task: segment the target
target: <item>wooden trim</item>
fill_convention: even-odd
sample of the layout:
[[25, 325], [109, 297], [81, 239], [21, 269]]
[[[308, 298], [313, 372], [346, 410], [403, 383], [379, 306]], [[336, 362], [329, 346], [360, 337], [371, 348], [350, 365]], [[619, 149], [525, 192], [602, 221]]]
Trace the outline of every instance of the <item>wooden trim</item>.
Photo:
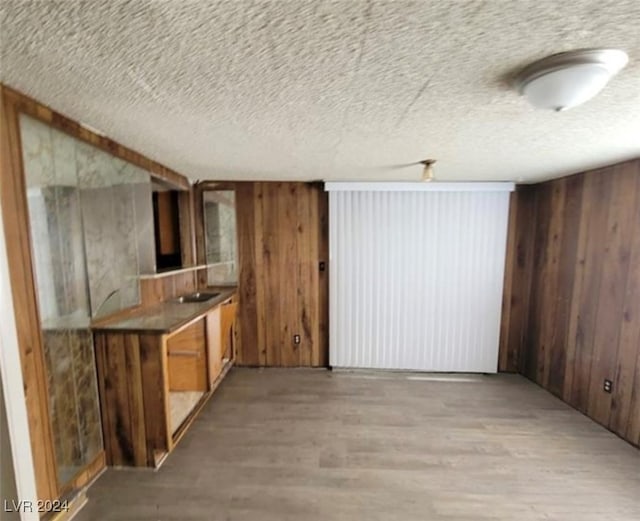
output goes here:
[[208, 265], [190, 265], [182, 268], [158, 272], [159, 273], [149, 273], [140, 275], [139, 278], [141, 280], [155, 280], [182, 275], [191, 272], [206, 269]]
[[198, 181], [193, 187], [194, 232], [195, 246], [195, 257], [197, 265], [206, 264], [205, 246], [205, 237], [204, 208], [202, 202], [203, 195], [205, 191], [236, 191], [237, 183], [229, 182], [203, 181]]
[[[325, 267], [324, 271], [319, 271], [318, 289], [319, 325], [319, 335], [318, 339], [319, 347], [313, 361], [313, 366], [327, 367], [329, 363], [329, 268], [330, 264], [329, 259], [329, 195], [321, 190], [317, 190], [318, 206], [318, 221], [319, 231], [317, 236], [318, 246], [318, 262], [324, 262]], [[319, 266], [313, 268], [319, 270]]]
[[170, 420], [170, 406], [168, 398], [169, 386], [169, 379], [167, 363], [167, 345], [166, 338], [155, 335], [145, 335], [140, 337], [141, 357], [143, 361], [143, 392], [145, 408], [145, 422], [147, 426], [147, 452], [148, 456], [147, 465], [155, 467], [164, 452], [170, 452], [173, 446]]
[[106, 467], [106, 452], [103, 450], [96, 455], [92, 461], [83, 468], [67, 483], [60, 489], [60, 496], [64, 496], [85, 487], [98, 477]]
[[194, 206], [193, 202], [194, 196], [194, 190], [192, 186], [188, 191], [179, 192], [178, 199], [179, 223], [180, 228], [179, 232], [181, 253], [182, 257], [182, 266], [185, 267], [195, 265], [196, 254], [195, 247], [195, 225]]
[[[237, 197], [236, 189], [242, 182], [239, 183], [226, 181], [221, 182], [215, 181], [199, 181], [193, 185], [193, 196], [194, 230], [193, 235], [195, 250], [195, 260], [197, 265], [206, 265], [206, 253], [204, 212], [203, 199], [203, 195], [205, 191], [234, 191]], [[198, 287], [208, 287], [208, 270], [201, 270], [197, 276], [197, 283]], [[239, 236], [237, 212], [237, 200], [236, 202], [236, 244], [238, 244]], [[240, 262], [237, 258], [235, 262]]]
[[212, 384], [219, 374], [222, 366], [222, 352], [220, 328], [221, 328], [221, 311], [223, 304], [215, 308], [205, 316], [206, 338], [205, 337], [207, 356], [207, 375], [208, 389], [210, 389]]
[[74, 518], [76, 514], [82, 510], [88, 501], [86, 493], [86, 489], [83, 489], [74, 496], [68, 499], [68, 510], [54, 513], [44, 514], [40, 517], [41, 521], [70, 521]]
[[11, 291], [11, 279], [9, 271], [2, 213], [0, 211], [0, 318], [0, 379], [1, 393], [5, 403], [0, 403], [0, 407], [5, 406], [5, 416], [10, 444], [10, 451], [1, 455], [1, 458], [10, 457], [13, 463], [15, 490], [19, 499], [31, 501], [35, 503], [38, 498], [36, 487], [36, 479], [29, 433], [29, 422], [27, 406], [24, 393], [24, 384], [20, 348], [17, 337], [15, 316]]
[[517, 372], [517, 367], [512, 367], [510, 363], [508, 340], [509, 342], [509, 329], [511, 322], [511, 305], [510, 298], [512, 293], [513, 273], [515, 268], [516, 254], [517, 205], [518, 201], [516, 192], [510, 194], [509, 211], [509, 216], [505, 265], [503, 284], [503, 295], [499, 346], [499, 353], [498, 372]]
[[199, 187], [201, 191], [210, 190], [224, 191], [228, 191], [235, 190], [237, 182], [227, 181], [197, 181], [194, 185], [194, 187]]
[[1, 157], [0, 186], [0, 196], [7, 247], [8, 266], [11, 278], [14, 309], [22, 369], [38, 498], [42, 500], [58, 498], [58, 483], [51, 426], [42, 337], [32, 263], [31, 245], [25, 182], [23, 171], [18, 115], [19, 105], [15, 103], [15, 93], [0, 85], [1, 106], [0, 123], [0, 152]]
[[439, 182], [435, 183], [413, 182], [328, 182], [324, 185], [326, 191], [382, 191], [386, 192], [393, 191], [424, 192], [501, 192], [506, 191], [511, 192], [515, 190], [515, 183], [511, 182]]
[[165, 183], [178, 190], [190, 190], [190, 183], [188, 178], [107, 137], [96, 134], [75, 121], [59, 113], [31, 98], [17, 91], [6, 86], [2, 86], [5, 103], [11, 106], [13, 111], [23, 113], [48, 124], [57, 129], [70, 135], [75, 138], [88, 143], [112, 155], [135, 165], [149, 172], [153, 178]]
[[[195, 263], [198, 265], [206, 263], [205, 245], [205, 239], [204, 235], [205, 231], [204, 216], [204, 208], [202, 200], [204, 191], [211, 188], [207, 188], [211, 186], [209, 182], [199, 182], [194, 185], [194, 197], [193, 201], [194, 221], [195, 256]], [[202, 285], [207, 285], [202, 283], [202, 278], [199, 273], [199, 279]], [[207, 279], [205, 274], [204, 282]]]
[[220, 352], [223, 357], [227, 355], [229, 359], [233, 359], [233, 341], [232, 337], [234, 324], [236, 319], [238, 303], [231, 301], [232, 302], [223, 303], [220, 307], [221, 312], [220, 323]]
[[115, 421], [111, 416], [111, 409], [108, 398], [107, 391], [107, 383], [108, 365], [107, 356], [108, 350], [107, 339], [107, 335], [99, 333], [94, 333], [94, 344], [95, 356], [98, 380], [98, 386], [101, 415], [101, 423], [103, 438], [103, 443], [106, 454], [106, 463], [113, 466], [113, 461], [112, 456], [115, 450], [109, 430], [109, 426]]

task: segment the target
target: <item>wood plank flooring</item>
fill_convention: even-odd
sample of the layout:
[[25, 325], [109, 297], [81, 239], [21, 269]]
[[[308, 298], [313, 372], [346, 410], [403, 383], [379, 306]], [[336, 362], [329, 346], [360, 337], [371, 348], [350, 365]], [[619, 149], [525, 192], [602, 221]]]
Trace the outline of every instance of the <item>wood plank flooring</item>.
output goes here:
[[519, 375], [472, 376], [454, 381], [423, 380], [421, 376], [390, 373], [352, 373], [307, 369], [233, 369], [175, 450], [159, 471], [110, 469], [88, 490], [89, 502], [75, 520], [193, 521], [197, 520], [252, 521], [378, 520], [383, 521], [444, 520], [637, 521], [640, 517], [640, 451]]

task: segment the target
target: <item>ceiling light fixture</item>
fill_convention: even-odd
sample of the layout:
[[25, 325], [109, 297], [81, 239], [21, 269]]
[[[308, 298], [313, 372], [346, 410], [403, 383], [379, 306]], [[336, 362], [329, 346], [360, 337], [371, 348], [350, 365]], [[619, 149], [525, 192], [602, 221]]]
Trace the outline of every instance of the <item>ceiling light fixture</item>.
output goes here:
[[622, 69], [628, 63], [628, 56], [624, 51], [615, 49], [584, 49], [560, 53], [549, 56], [533, 63], [524, 68], [518, 75], [516, 79], [516, 86], [520, 93], [526, 96], [532, 105], [537, 108], [561, 111], [577, 106], [591, 99], [601, 91], [612, 77]]
[[434, 180], [434, 175], [433, 164], [437, 161], [433, 159], [427, 159], [420, 162], [424, 167], [422, 177], [422, 182], [429, 182]]

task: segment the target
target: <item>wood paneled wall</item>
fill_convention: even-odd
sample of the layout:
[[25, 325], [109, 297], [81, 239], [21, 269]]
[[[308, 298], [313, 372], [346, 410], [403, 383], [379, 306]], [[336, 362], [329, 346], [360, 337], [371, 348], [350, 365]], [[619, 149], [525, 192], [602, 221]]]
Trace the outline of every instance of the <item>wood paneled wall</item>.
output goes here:
[[[633, 444], [640, 445], [640, 159], [539, 184], [519, 187], [512, 200], [500, 353], [500, 370], [518, 371]], [[604, 378], [613, 381], [613, 393], [603, 391]]]
[[[236, 362], [241, 365], [262, 366], [327, 366], [328, 356], [328, 198], [321, 185], [295, 182], [236, 183], [240, 307], [239, 312], [239, 347]], [[295, 344], [292, 337], [300, 334], [300, 344]], [[319, 262], [324, 262], [325, 271], [320, 271]]]
[[175, 298], [188, 293], [196, 291], [198, 286], [197, 275], [198, 271], [189, 271], [156, 278], [144, 278], [140, 280], [141, 299], [140, 307], [147, 307], [155, 305], [161, 302]]

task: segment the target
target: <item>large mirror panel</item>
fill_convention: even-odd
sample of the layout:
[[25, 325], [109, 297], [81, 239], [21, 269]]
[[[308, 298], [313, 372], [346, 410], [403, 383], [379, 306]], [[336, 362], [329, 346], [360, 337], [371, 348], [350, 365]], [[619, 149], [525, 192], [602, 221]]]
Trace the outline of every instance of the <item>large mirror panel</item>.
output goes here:
[[237, 283], [237, 246], [236, 223], [235, 194], [234, 190], [205, 190], [202, 197], [203, 209], [205, 249], [205, 260], [208, 267], [208, 285], [211, 286]]
[[44, 349], [58, 480], [63, 485], [71, 480], [100, 453], [103, 447], [92, 334], [90, 328], [91, 320], [137, 304], [140, 299], [138, 274], [154, 270], [153, 225], [150, 176], [147, 172], [25, 115], [20, 115], [20, 127], [35, 278]]

